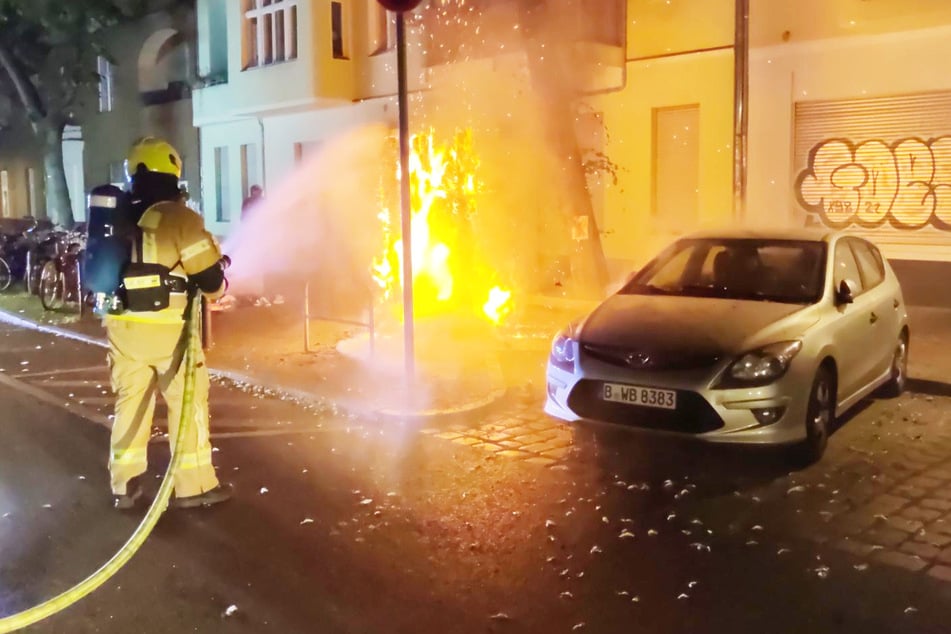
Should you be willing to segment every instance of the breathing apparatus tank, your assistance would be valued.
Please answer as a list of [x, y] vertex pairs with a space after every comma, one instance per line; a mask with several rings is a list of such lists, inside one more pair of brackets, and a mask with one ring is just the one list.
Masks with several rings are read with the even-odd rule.
[[132, 202], [129, 194], [112, 185], [104, 185], [93, 188], [88, 197], [87, 230], [87, 240], [83, 263], [84, 269], [84, 285], [94, 296], [94, 312], [99, 315], [119, 313], [124, 309], [120, 290], [122, 283], [122, 274], [131, 257]]

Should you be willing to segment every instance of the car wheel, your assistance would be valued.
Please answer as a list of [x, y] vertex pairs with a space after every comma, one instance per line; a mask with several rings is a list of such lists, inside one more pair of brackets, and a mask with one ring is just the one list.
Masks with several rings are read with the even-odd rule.
[[905, 391], [907, 380], [908, 352], [909, 344], [907, 334], [903, 333], [899, 338], [895, 349], [891, 366], [891, 372], [888, 381], [883, 385], [881, 390], [883, 395], [894, 398], [901, 395]]
[[803, 461], [808, 464], [818, 461], [825, 452], [835, 419], [836, 391], [834, 374], [827, 368], [821, 367], [817, 372], [810, 392], [805, 423], [806, 429], [806, 439], [801, 450]]

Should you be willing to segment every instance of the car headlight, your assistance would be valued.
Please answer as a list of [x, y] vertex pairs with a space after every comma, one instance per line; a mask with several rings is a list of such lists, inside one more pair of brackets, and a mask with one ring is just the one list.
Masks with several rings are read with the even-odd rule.
[[563, 370], [570, 372], [574, 371], [574, 365], [577, 352], [577, 342], [572, 336], [572, 328], [567, 328], [553, 338], [551, 350], [550, 359], [551, 364]]
[[802, 348], [802, 342], [797, 340], [774, 343], [746, 353], [732, 363], [722, 377], [718, 387], [760, 386], [769, 384], [783, 376], [788, 369], [790, 362]]

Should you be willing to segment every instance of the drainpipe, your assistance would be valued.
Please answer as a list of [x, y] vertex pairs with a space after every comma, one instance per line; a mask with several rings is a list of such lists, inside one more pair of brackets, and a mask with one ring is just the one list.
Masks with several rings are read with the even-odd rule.
[[[257, 120], [260, 130], [260, 185], [265, 193], [267, 192], [266, 182], [265, 139], [265, 128], [262, 117], [258, 115]], [[243, 191], [242, 198], [248, 193]]]
[[734, 51], [734, 166], [733, 174], [734, 220], [741, 221], [745, 220], [747, 179], [748, 115], [749, 72], [748, 64], [749, 54], [749, 0], [734, 0], [735, 16]]

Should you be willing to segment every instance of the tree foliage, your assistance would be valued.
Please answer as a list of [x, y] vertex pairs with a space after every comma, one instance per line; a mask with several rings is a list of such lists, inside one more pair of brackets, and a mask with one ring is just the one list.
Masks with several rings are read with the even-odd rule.
[[194, 0], [0, 0], [0, 128], [8, 124], [16, 111], [24, 114], [44, 149], [47, 201], [47, 213], [56, 221], [67, 224], [70, 220], [61, 151], [62, 132], [67, 124], [76, 124], [78, 107], [84, 95], [96, 95], [94, 88], [98, 81], [97, 56], [115, 61], [109, 49], [109, 29], [157, 10], [171, 10], [194, 4]]
[[107, 30], [124, 20], [131, 19], [148, 6], [144, 1], [92, 0], [65, 2], [61, 0], [0, 0], [0, 63], [4, 72], [0, 75], [5, 93], [13, 97], [32, 123], [53, 117], [67, 121], [74, 115], [72, 111], [84, 89], [99, 80], [96, 74], [96, 58], [101, 55], [109, 58]]

